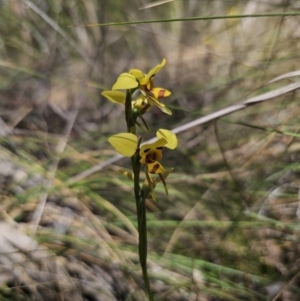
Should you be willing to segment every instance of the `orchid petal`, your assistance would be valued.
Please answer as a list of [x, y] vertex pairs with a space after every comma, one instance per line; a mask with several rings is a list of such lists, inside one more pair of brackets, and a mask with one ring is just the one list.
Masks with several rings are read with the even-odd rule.
[[[166, 179], [169, 175], [174, 169], [175, 168], [171, 168], [167, 170], [160, 175], [164, 178], [162, 179]], [[156, 177], [153, 182], [155, 185], [162, 181], [161, 177]]]
[[154, 149], [165, 146], [168, 142], [165, 138], [160, 138], [162, 139], [158, 139], [156, 142], [142, 145], [141, 149], [140, 147], [140, 152], [139, 152], [141, 157], [145, 156], [143, 155], [148, 151], [146, 150]]
[[157, 87], [155, 88], [154, 88], [150, 91], [154, 96], [157, 99], [163, 98], [167, 97], [171, 95], [171, 92], [167, 90], [162, 88]]
[[140, 84], [142, 85], [146, 85], [148, 84], [150, 79], [161, 70], [162, 67], [166, 64], [166, 60], [164, 58], [161, 63], [161, 64], [158, 65], [151, 69], [145, 77], [140, 80]]
[[166, 62], [166, 59], [163, 59], [161, 63], [161, 64], [158, 65], [151, 69], [146, 76], [146, 77], [150, 79], [153, 76], [160, 71], [163, 66], [165, 66]]
[[148, 104], [148, 103], [147, 99], [143, 96], [139, 97], [139, 98], [132, 102], [132, 106], [133, 108], [137, 108], [138, 111], [140, 111], [144, 109]]
[[160, 149], [156, 149], [153, 148], [145, 150], [145, 151], [141, 156], [140, 162], [143, 164], [149, 164], [153, 162], [161, 160], [162, 156], [162, 150]]
[[117, 152], [126, 157], [130, 157], [136, 152], [138, 141], [138, 137], [131, 133], [119, 133], [119, 134], [112, 136], [108, 139], [109, 142], [114, 148]]
[[147, 165], [148, 172], [152, 174], [159, 174], [163, 172], [165, 172], [165, 170], [161, 164], [157, 161], [156, 162], [148, 164]]
[[135, 77], [137, 79], [143, 78], [145, 76], [143, 72], [141, 70], [137, 69], [131, 69], [130, 68], [129, 73]]
[[170, 131], [165, 129], [159, 129], [156, 134], [159, 139], [165, 139], [167, 142], [168, 143], [163, 146], [166, 147], [170, 149], [175, 149], [177, 147], [178, 143], [178, 141], [176, 135]]
[[138, 85], [138, 83], [135, 77], [132, 75], [128, 73], [122, 73], [118, 78], [115, 84], [113, 85], [112, 90], [120, 90], [136, 88]]
[[140, 90], [142, 93], [147, 99], [151, 105], [155, 105], [158, 106], [161, 110], [162, 111], [167, 114], [172, 115], [172, 112], [162, 103], [157, 100], [149, 90], [148, 92], [146, 91]]
[[125, 104], [125, 99], [126, 97], [124, 93], [120, 91], [103, 91], [101, 94], [109, 100], [115, 103], [124, 104]]

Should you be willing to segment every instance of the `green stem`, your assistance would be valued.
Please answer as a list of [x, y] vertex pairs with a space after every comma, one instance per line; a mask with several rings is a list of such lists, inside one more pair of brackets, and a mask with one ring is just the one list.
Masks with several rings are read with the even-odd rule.
[[154, 301], [154, 297], [151, 290], [147, 267], [147, 229], [146, 210], [146, 206], [145, 204], [146, 200], [146, 196], [143, 190], [141, 190], [139, 183], [140, 165], [140, 161], [139, 163], [140, 158], [138, 154], [135, 154], [132, 158], [132, 162], [134, 173], [134, 189], [136, 202], [137, 214], [138, 225], [139, 239], [139, 255], [140, 263], [142, 270], [144, 282], [148, 296], [150, 301]]
[[139, 229], [139, 250], [140, 262], [142, 269], [145, 286], [148, 293], [149, 299], [150, 301], [154, 301], [154, 297], [151, 290], [150, 284], [147, 267], [147, 247], [148, 249], [147, 242], [147, 230], [146, 209], [146, 196], [142, 191], [141, 195], [140, 195], [138, 203], [139, 203], [139, 217], [140, 221], [139, 222], [140, 226]]
[[141, 227], [140, 220], [140, 189], [139, 181], [140, 171], [140, 165], [139, 158], [138, 154], [134, 154], [131, 158], [133, 171], [134, 175], [134, 191], [136, 203], [137, 212], [138, 222], [138, 230], [140, 230], [140, 225]]
[[133, 113], [132, 109], [132, 105], [131, 90], [126, 90], [125, 110], [125, 115], [127, 127], [128, 132], [134, 134], [136, 134], [136, 118]]
[[[136, 202], [137, 214], [138, 227], [139, 239], [139, 256], [140, 264], [142, 269], [143, 277], [147, 293], [150, 301], [154, 301], [154, 297], [151, 290], [147, 267], [147, 235], [146, 212], [146, 205], [145, 207], [146, 195], [141, 191], [140, 182], [140, 172], [141, 166], [139, 153], [137, 151], [131, 158], [133, 172], [134, 174], [134, 193]], [[136, 134], [136, 127], [135, 125], [136, 121], [136, 117], [132, 112], [131, 97], [131, 91], [127, 90], [126, 94], [125, 111], [125, 116], [127, 125], [127, 129], [129, 133]]]
[[[132, 116], [132, 112], [131, 99], [131, 95], [130, 90], [126, 90], [125, 110], [125, 116], [127, 127], [128, 132], [131, 133], [132, 133], [131, 127], [132, 125], [132, 120], [131, 122]], [[134, 132], [133, 134], [135, 134]]]

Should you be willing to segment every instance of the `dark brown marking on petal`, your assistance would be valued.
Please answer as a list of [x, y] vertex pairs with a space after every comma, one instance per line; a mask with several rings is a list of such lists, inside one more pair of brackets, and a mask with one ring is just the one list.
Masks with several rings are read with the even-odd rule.
[[154, 174], [159, 168], [161, 166], [157, 163], [158, 164], [155, 164], [149, 172]]
[[163, 98], [165, 96], [166, 90], [161, 89], [160, 91], [159, 89], [158, 95], [158, 99]]
[[147, 164], [152, 163], [154, 163], [155, 162], [157, 158], [157, 154], [154, 152], [149, 152], [151, 153], [147, 154], [145, 160]]
[[163, 147], [158, 147], [155, 149], [159, 150], [162, 150]]
[[149, 148], [147, 149], [146, 150], [145, 148], [144, 153], [146, 153], [151, 149]]

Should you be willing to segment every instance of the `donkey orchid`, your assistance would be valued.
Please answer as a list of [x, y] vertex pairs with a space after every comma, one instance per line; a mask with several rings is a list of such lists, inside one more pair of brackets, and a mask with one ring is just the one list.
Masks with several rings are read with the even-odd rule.
[[158, 174], [164, 172], [165, 170], [159, 162], [162, 157], [162, 148], [165, 147], [171, 149], [175, 149], [178, 143], [176, 135], [170, 131], [165, 129], [159, 129], [156, 134], [158, 139], [155, 142], [142, 145], [140, 149], [138, 143], [138, 137], [131, 133], [120, 133], [116, 135], [110, 137], [108, 140], [118, 153], [127, 157], [131, 157], [138, 152], [140, 157], [140, 163], [146, 165], [147, 171], [152, 174]]

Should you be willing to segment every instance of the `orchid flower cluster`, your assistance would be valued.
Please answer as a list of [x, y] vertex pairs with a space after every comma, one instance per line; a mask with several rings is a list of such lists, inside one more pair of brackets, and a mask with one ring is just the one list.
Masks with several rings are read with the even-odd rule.
[[[154, 77], [167, 62], [164, 58], [161, 63], [153, 68], [146, 75], [140, 69], [132, 69], [127, 72], [120, 75], [110, 91], [103, 91], [102, 95], [112, 102], [125, 105], [125, 116], [128, 132], [124, 133], [120, 133], [110, 137], [108, 140], [117, 152], [126, 157], [132, 157], [133, 174], [127, 171], [126, 175], [130, 178], [134, 179], [140, 172], [141, 165], [143, 165], [145, 170], [146, 180], [142, 189], [138, 193], [145, 195], [145, 191], [151, 192], [153, 200], [157, 199], [154, 192], [155, 185], [161, 181], [165, 188], [166, 194], [169, 194], [166, 186], [165, 179], [173, 169], [165, 170], [161, 163], [159, 162], [162, 158], [162, 148], [165, 147], [171, 149], [175, 149], [178, 143], [176, 135], [166, 129], [159, 129], [156, 134], [158, 141], [141, 145], [142, 138], [136, 135], [136, 126], [141, 127], [138, 118], [142, 121], [145, 127], [149, 130], [146, 122], [142, 116], [153, 106], [157, 106], [163, 112], [169, 115], [173, 114], [170, 110], [160, 99], [170, 96], [171, 92], [163, 88], [154, 86]], [[156, 180], [152, 178], [153, 173], [159, 176]]]
[[[142, 144], [142, 136], [138, 137], [136, 133], [136, 128], [141, 126], [138, 120], [142, 121], [147, 130], [149, 129], [143, 116], [151, 107], [156, 106], [164, 113], [171, 115], [172, 113], [161, 100], [172, 93], [168, 90], [154, 86], [154, 77], [166, 63], [165, 58], [161, 63], [153, 68], [145, 75], [140, 69], [132, 69], [127, 72], [120, 75], [110, 91], [103, 91], [102, 95], [112, 102], [120, 104], [125, 106], [125, 118], [128, 131], [111, 136], [108, 140], [117, 152], [126, 157], [131, 157], [132, 171], [122, 170], [122, 173], [134, 181], [134, 191], [136, 203], [139, 238], [139, 257], [145, 285], [150, 301], [154, 301], [147, 270], [147, 238], [146, 207], [145, 203], [147, 198], [150, 193], [155, 201], [156, 197], [154, 190], [157, 183], [162, 182], [167, 195], [168, 193], [167, 186], [165, 180], [173, 169], [165, 170], [160, 161], [162, 158], [162, 148], [176, 149], [178, 143], [176, 135], [167, 129], [158, 129], [156, 133], [157, 140], [151, 143]], [[142, 188], [140, 185], [140, 172], [143, 165], [145, 173], [145, 180]], [[155, 175], [159, 176], [155, 178], [151, 178]]]

